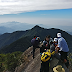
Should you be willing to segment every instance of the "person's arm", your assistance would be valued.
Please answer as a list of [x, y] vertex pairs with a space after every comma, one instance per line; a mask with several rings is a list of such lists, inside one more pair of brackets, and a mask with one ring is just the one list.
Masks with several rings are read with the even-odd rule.
[[50, 45], [48, 44], [46, 47], [46, 49], [50, 49]]
[[57, 52], [61, 49], [58, 47], [55, 48], [56, 53], [59, 53]]
[[62, 43], [60, 39], [58, 40], [58, 44], [55, 49], [56, 51], [57, 54], [58, 52], [59, 51], [61, 47], [61, 43]]
[[40, 44], [39, 40], [35, 40], [36, 47], [37, 46]]

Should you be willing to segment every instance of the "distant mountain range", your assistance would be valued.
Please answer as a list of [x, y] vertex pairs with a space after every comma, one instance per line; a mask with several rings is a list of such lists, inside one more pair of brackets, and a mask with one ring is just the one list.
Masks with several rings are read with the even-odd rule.
[[0, 26], [0, 34], [13, 32], [14, 30], [11, 28], [6, 27], [2, 26]]
[[67, 34], [68, 32], [71, 36], [72, 34], [72, 32], [67, 31]]
[[69, 46], [70, 51], [72, 51], [71, 47], [72, 49], [72, 44], [71, 46], [72, 42], [72, 35], [71, 35], [66, 32], [59, 29], [52, 28], [50, 29], [45, 29], [37, 25], [35, 26], [31, 29], [24, 31], [18, 31], [11, 33], [7, 33], [0, 35], [0, 53], [7, 53], [17, 51], [25, 51], [30, 45], [31, 47], [31, 43], [30, 43], [32, 38], [33, 38], [34, 35], [36, 35], [40, 37], [42, 41], [45, 37], [45, 36], [50, 35], [51, 35], [52, 38], [56, 37], [56, 34], [59, 32], [61, 32], [63, 37], [65, 38]]
[[[30, 29], [34, 27], [35, 25], [36, 24], [31, 24], [23, 23], [12, 21], [13, 22], [0, 23], [0, 34], [9, 33], [11, 33], [15, 31], [22, 31]], [[37, 24], [41, 27], [43, 27], [48, 29], [49, 28], [57, 28], [65, 31], [72, 35], [72, 26], [58, 26], [60, 25], [52, 26], [54, 25], [50, 26], [51, 25]]]
[[13, 21], [11, 22], [1, 23], [0, 26], [0, 32], [1, 34], [6, 33], [11, 33], [15, 31], [18, 31], [30, 29], [35, 26], [30, 24], [24, 23], [22, 23]]

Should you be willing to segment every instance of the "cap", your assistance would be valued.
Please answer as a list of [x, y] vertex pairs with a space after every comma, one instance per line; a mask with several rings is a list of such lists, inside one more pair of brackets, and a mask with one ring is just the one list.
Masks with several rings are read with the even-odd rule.
[[61, 33], [57, 33], [57, 37], [61, 37]]
[[37, 40], [41, 38], [39, 37], [36, 38]]
[[59, 65], [53, 68], [53, 70], [55, 72], [65, 72], [65, 69], [61, 67], [63, 66]]
[[56, 43], [58, 39], [56, 38], [54, 38], [54, 40]]

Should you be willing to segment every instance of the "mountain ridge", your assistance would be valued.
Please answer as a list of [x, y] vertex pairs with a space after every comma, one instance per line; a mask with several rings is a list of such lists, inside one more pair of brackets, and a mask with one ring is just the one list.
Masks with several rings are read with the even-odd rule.
[[[23, 23], [15, 21], [11, 21], [11, 22], [0, 23], [0, 33], [2, 34], [7, 32], [8, 33], [12, 33], [12, 32], [16, 31], [20, 30], [19, 31], [23, 30], [27, 30], [33, 28], [36, 24], [34, 24]], [[49, 24], [47, 25], [41, 24], [37, 24], [38, 25], [41, 27], [43, 27], [47, 29], [48, 28], [56, 28], [67, 31], [68, 33], [72, 34], [72, 33], [70, 33], [72, 30], [71, 28], [72, 26], [61, 26], [63, 25], [59, 26], [60, 25], [54, 26], [55, 25], [50, 26]]]
[[[6, 49], [8, 47], [8, 50], [10, 48], [10, 49], [13, 50], [11, 49], [13, 47], [13, 49], [16, 47], [13, 45], [14, 44], [14, 42], [17, 42], [18, 40], [22, 41], [20, 40], [21, 39], [23, 38], [23, 42], [25, 40], [25, 37], [29, 37], [30, 38], [28, 42], [29, 43], [29, 45], [27, 44], [28, 46], [25, 46], [25, 49], [27, 49], [30, 44], [30, 42], [34, 35], [36, 35], [40, 37], [41, 41], [43, 41], [46, 35], [47, 36], [47, 35], [51, 35], [52, 38], [56, 37], [56, 35], [58, 32], [61, 32], [62, 33], [62, 35], [66, 40], [69, 46], [71, 52], [72, 51], [71, 47], [72, 47], [71, 44], [72, 44], [72, 35], [71, 35], [64, 31], [59, 29], [56, 29], [57, 28], [45, 29], [37, 25], [33, 27], [33, 28], [25, 31], [16, 31], [7, 35], [7, 33], [6, 33], [7, 37], [4, 36], [4, 38], [1, 38], [1, 36], [3, 37], [2, 35], [0, 36], [0, 46], [1, 46], [1, 43], [4, 47], [1, 47], [1, 50], [5, 48], [5, 46], [6, 46]], [[22, 50], [19, 51], [25, 50], [22, 48]], [[20, 44], [20, 42], [18, 42]], [[4, 41], [2, 42], [2, 41]], [[17, 51], [17, 49], [16, 50]], [[27, 43], [27, 42], [26, 43]], [[23, 44], [23, 43], [22, 43]], [[17, 44], [16, 44], [17, 45]], [[7, 46], [6, 45], [7, 45]], [[20, 49], [20, 48], [19, 49]], [[14, 50], [15, 51], [15, 50]], [[9, 52], [9, 51], [8, 51]], [[12, 52], [12, 51], [11, 52]]]

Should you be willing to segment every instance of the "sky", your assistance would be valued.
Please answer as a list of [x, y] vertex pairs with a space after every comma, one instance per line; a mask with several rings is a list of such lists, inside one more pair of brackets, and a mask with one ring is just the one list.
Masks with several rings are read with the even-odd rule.
[[51, 27], [64, 26], [72, 26], [72, 0], [0, 0], [0, 26], [2, 26], [1, 22], [2, 23], [14, 21], [23, 23], [34, 24], [32, 25], [41, 24], [46, 25]]

